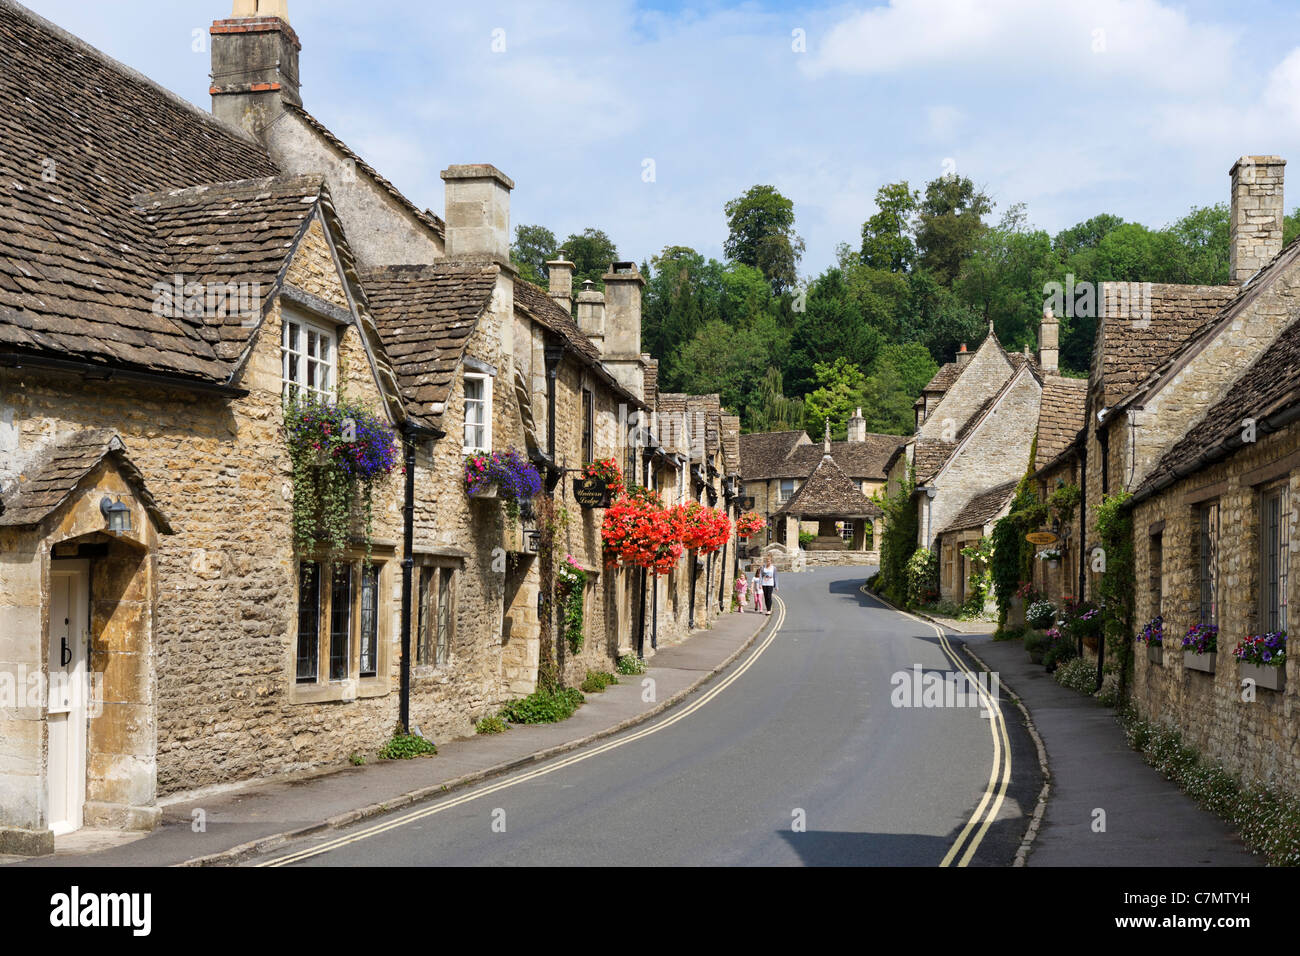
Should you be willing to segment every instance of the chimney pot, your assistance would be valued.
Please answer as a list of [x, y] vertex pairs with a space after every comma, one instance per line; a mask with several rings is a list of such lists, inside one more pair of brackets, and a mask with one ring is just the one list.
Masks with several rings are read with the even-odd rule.
[[572, 281], [575, 264], [567, 260], [565, 250], [560, 250], [556, 260], [546, 262], [548, 278], [548, 292], [566, 312], [572, 312]]

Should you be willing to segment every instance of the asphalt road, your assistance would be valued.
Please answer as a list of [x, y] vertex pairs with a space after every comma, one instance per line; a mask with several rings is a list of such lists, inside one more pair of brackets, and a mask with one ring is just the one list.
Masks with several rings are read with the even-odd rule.
[[331, 866], [472, 865], [1007, 865], [1014, 856], [1041, 784], [1037, 761], [1016, 709], [1003, 700], [1001, 706], [894, 706], [895, 674], [920, 667], [941, 677], [958, 670], [932, 626], [885, 608], [859, 590], [865, 575], [860, 569], [825, 569], [781, 576], [779, 627], [693, 698], [649, 724], [543, 764], [254, 858], [252, 864]]

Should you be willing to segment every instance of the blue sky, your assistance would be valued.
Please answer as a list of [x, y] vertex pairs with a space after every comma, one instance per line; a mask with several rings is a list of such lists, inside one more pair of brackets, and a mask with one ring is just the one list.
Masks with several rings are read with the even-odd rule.
[[[421, 206], [443, 210], [440, 170], [453, 163], [492, 162], [514, 179], [513, 222], [542, 223], [562, 237], [589, 225], [606, 229], [625, 258], [639, 261], [674, 243], [720, 257], [726, 231], [723, 204], [755, 183], [771, 183], [795, 201], [798, 230], [808, 243], [802, 271], [815, 274], [832, 262], [837, 242], [856, 244], [879, 185], [904, 178], [916, 186], [949, 170], [971, 177], [994, 197], [996, 217], [1012, 203], [1024, 202], [1030, 223], [1054, 231], [1103, 211], [1158, 227], [1199, 206], [1227, 200], [1229, 167], [1242, 154], [1300, 155], [1300, 3], [1170, 3], [1147, 0], [904, 0], [876, 4], [620, 2], [427, 3], [420, 0], [289, 0], [289, 16], [301, 42], [304, 105]], [[209, 104], [206, 27], [231, 12], [230, 0], [28, 0], [34, 10], [206, 109]]]

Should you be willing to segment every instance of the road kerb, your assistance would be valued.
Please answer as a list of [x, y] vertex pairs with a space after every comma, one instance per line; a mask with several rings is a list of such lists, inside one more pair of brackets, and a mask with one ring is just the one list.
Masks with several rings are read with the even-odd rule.
[[275, 848], [291, 841], [353, 824], [443, 793], [459, 790], [580, 748], [646, 722], [681, 702], [718, 676], [755, 644], [757, 640], [771, 629], [774, 619], [770, 618], [728, 657], [690, 685], [644, 712], [581, 738], [552, 746], [451, 780], [406, 792], [386, 801], [336, 815], [323, 821], [280, 833], [267, 835], [220, 852], [193, 858], [175, 865], [181, 867], [215, 866], [231, 864], [244, 857]]

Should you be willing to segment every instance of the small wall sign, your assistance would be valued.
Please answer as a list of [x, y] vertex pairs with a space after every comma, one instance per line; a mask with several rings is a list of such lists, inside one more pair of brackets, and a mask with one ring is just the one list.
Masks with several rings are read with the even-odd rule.
[[1026, 541], [1032, 544], [1041, 546], [1054, 544], [1059, 540], [1059, 536], [1051, 531], [1044, 530], [1040, 531], [1030, 532], [1026, 534]]
[[582, 508], [604, 508], [609, 506], [609, 490], [607, 485], [602, 479], [591, 477], [575, 477], [573, 483], [573, 490], [575, 499]]

